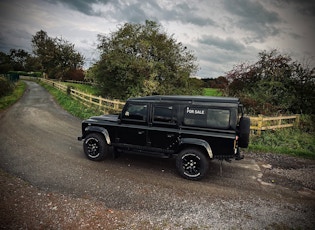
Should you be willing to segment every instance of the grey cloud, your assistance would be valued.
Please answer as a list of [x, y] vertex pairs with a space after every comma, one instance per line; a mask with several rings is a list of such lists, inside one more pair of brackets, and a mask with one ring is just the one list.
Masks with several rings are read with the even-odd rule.
[[303, 15], [307, 15], [310, 16], [315, 17], [315, 7], [313, 4], [312, 6], [302, 7], [299, 8], [299, 12]]
[[[200, 26], [215, 25], [215, 22], [210, 18], [197, 15], [198, 10], [190, 3], [180, 3], [171, 8], [162, 8], [157, 4], [157, 0], [153, 0], [143, 1], [139, 0], [128, 4], [123, 1], [109, 0], [91, 0], [87, 1], [83, 0], [45, 0], [51, 3], [62, 3], [70, 8], [83, 13], [87, 15], [91, 15], [98, 16], [115, 18], [118, 22], [119, 21], [123, 20], [137, 23], [145, 21], [146, 19], [157, 20], [168, 20], [179, 21], [185, 24], [189, 23]], [[112, 6], [115, 10], [114, 11], [110, 10], [103, 12], [93, 10], [92, 4], [108, 5]]]
[[277, 35], [281, 31], [277, 28], [277, 24], [281, 22], [279, 15], [275, 12], [267, 10], [261, 3], [257, 1], [243, 0], [234, 0], [233, 3], [229, 0], [225, 0], [224, 5], [225, 9], [230, 13], [231, 20], [234, 21], [234, 25], [249, 32], [253, 34], [253, 36], [246, 39], [250, 42], [257, 41], [264, 41], [266, 37]]
[[124, 20], [130, 22], [138, 23], [143, 22], [147, 19], [152, 19], [152, 15], [151, 17], [147, 15], [145, 8], [148, 7], [148, 3], [151, 8], [151, 3], [147, 2], [145, 4], [140, 2], [136, 2], [131, 5], [123, 4], [118, 1], [116, 2], [112, 2], [112, 4], [115, 8], [115, 12], [108, 12], [111, 16], [111, 17], [116, 19], [119, 20]]
[[8, 30], [5, 29], [1, 32], [0, 37], [0, 50], [4, 52], [8, 52], [11, 49], [23, 49], [27, 51], [27, 52], [31, 52], [32, 50], [31, 43], [32, 35], [29, 33], [21, 29], [15, 28], [17, 29], [12, 30], [8, 29]]
[[182, 3], [176, 4], [175, 6], [167, 8], [160, 7], [156, 0], [150, 0], [145, 2], [139, 1], [129, 5], [122, 4], [118, 2], [112, 2], [116, 9], [117, 10], [116, 15], [111, 15], [116, 18], [118, 17], [123, 18], [128, 21], [137, 22], [142, 22], [147, 19], [155, 20], [160, 21], [164, 20], [167, 21], [179, 21], [184, 24], [188, 24], [189, 23], [200, 26], [210, 25], [214, 25], [216, 23], [212, 19], [205, 17], [200, 16], [195, 13], [199, 11], [190, 5], [192, 4]]
[[275, 0], [270, 0], [270, 3], [273, 5], [278, 7], [279, 8], [294, 7], [292, 8], [296, 9], [296, 12], [301, 14], [310, 16], [315, 17], [315, 2], [312, 0], [298, 0], [300, 1], [292, 0], [281, 0], [273, 1]]
[[198, 41], [203, 44], [209, 45], [210, 46], [214, 46], [220, 49], [231, 51], [240, 51], [244, 49], [245, 47], [243, 44], [231, 38], [224, 39], [217, 37], [209, 35], [210, 36], [204, 36], [200, 39]]
[[92, 7], [92, 4], [105, 4], [110, 0], [45, 0], [48, 2], [53, 3], [55, 4], [59, 2], [63, 4], [68, 6], [70, 8], [78, 11], [83, 13], [87, 15], [99, 15], [99, 13], [94, 11]]
[[178, 20], [183, 22], [184, 23], [191, 23], [195, 25], [201, 26], [212, 25], [216, 25], [215, 21], [210, 18], [206, 17], [201, 17], [194, 12], [198, 12], [198, 8], [197, 10], [192, 4], [182, 3], [181, 3], [176, 5], [173, 9], [169, 10], [163, 9], [166, 13], [165, 15], [167, 19], [172, 19], [176, 18]]

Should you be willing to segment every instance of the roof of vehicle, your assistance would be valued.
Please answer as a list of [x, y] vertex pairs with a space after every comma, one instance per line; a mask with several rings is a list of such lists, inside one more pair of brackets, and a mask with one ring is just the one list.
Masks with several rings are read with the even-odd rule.
[[153, 95], [155, 96], [150, 96], [134, 98], [130, 98], [129, 101], [131, 100], [134, 101], [171, 101], [186, 102], [190, 103], [197, 102], [208, 102], [227, 103], [240, 103], [240, 102], [239, 98], [229, 97], [222, 97], [202, 96], [196, 96], [176, 95]]

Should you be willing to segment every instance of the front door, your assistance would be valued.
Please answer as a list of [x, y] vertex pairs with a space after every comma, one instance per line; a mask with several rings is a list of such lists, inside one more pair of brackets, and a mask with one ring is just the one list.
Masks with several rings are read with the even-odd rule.
[[130, 103], [124, 110], [122, 114], [121, 121], [121, 126], [118, 128], [116, 136], [116, 143], [120, 145], [124, 145], [125, 147], [132, 148], [140, 148], [146, 146], [147, 141], [148, 115], [148, 104], [142, 103]]

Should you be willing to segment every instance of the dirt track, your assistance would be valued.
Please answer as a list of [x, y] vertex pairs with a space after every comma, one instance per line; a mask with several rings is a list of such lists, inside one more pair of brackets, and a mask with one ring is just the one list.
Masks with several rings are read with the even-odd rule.
[[0, 228], [45, 229], [89, 229], [93, 228], [106, 229], [257, 229], [269, 228], [274, 229], [298, 228], [311, 229], [315, 226], [315, 212], [314, 161], [272, 155], [250, 154], [242, 161], [223, 164], [223, 174], [220, 176], [220, 161], [213, 161], [208, 176], [200, 182], [194, 182], [183, 179], [177, 175], [173, 160], [160, 159], [134, 156], [123, 156], [115, 160], [111, 159], [103, 162], [93, 162], [86, 159], [82, 150], [82, 144], [76, 140], [80, 133], [80, 121], [62, 110], [45, 90], [34, 82], [27, 82], [28, 89], [23, 98], [11, 108], [0, 114], [0, 168], [4, 171], [0, 172]]

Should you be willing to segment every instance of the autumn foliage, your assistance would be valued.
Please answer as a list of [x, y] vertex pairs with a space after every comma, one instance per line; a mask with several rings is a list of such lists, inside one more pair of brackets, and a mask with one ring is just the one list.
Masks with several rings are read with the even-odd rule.
[[225, 90], [225, 95], [240, 97], [248, 110], [249, 114], [255, 114], [274, 115], [288, 113], [295, 113], [314, 114], [315, 93], [314, 89], [315, 85], [315, 68], [311, 68], [307, 65], [303, 65], [294, 61], [287, 55], [282, 55], [275, 49], [270, 52], [263, 52], [259, 53], [259, 60], [253, 64], [243, 64], [236, 66], [225, 76], [228, 81], [228, 86]]

